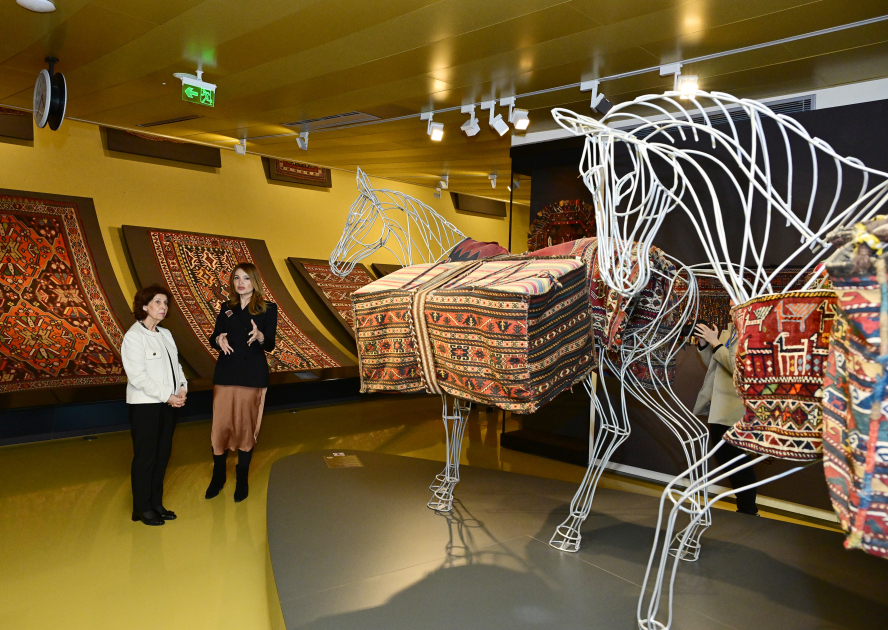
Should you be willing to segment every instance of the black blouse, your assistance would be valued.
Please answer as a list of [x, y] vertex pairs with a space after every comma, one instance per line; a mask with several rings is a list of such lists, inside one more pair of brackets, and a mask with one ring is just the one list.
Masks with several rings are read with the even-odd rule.
[[[231, 385], [263, 388], [268, 387], [268, 365], [265, 353], [274, 350], [278, 313], [276, 304], [268, 302], [266, 312], [255, 315], [250, 314], [248, 309], [242, 309], [239, 303], [233, 307], [224, 302], [221, 303], [214, 330], [209, 340], [210, 345], [219, 352], [213, 380], [215, 385]], [[264, 343], [254, 342], [248, 346], [247, 342], [252, 328], [253, 321], [264, 337]], [[227, 332], [227, 341], [233, 352], [227, 355], [222, 352], [218, 342], [218, 336]]]

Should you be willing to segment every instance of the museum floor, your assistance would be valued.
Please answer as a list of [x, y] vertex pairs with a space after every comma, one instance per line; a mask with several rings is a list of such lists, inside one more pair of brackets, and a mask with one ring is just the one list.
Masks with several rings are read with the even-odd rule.
[[[189, 423], [178, 426], [166, 484], [165, 505], [178, 513], [180, 519], [157, 529], [130, 522], [129, 469], [131, 446], [128, 433], [105, 434], [90, 442], [80, 438], [0, 448], [0, 537], [2, 552], [0, 579], [0, 628], [39, 629], [62, 627], [71, 630], [103, 628], [226, 629], [259, 630], [284, 628], [272, 579], [266, 534], [266, 491], [271, 464], [289, 454], [326, 449], [353, 449], [443, 461], [444, 452], [439, 400], [433, 397], [385, 398], [338, 406], [266, 415], [251, 472], [251, 495], [244, 504], [233, 503], [234, 483], [227, 484], [220, 497], [208, 502], [202, 497], [210, 475], [208, 422]], [[471, 413], [462, 463], [579, 483], [582, 468], [498, 448], [499, 413]], [[609, 476], [602, 484], [606, 487], [659, 496], [656, 487]], [[229, 480], [233, 481], [234, 457], [229, 458]], [[518, 426], [509, 419], [506, 430]]]

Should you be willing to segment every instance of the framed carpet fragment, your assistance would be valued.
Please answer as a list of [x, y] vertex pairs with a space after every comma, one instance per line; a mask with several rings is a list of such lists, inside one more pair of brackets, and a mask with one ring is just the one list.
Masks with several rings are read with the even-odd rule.
[[330, 169], [313, 165], [266, 157], [262, 157], [263, 166], [267, 178], [272, 180], [289, 182], [332, 189], [332, 178]]
[[170, 288], [175, 304], [167, 320], [183, 356], [201, 377], [212, 377], [218, 353], [209, 345], [208, 337], [212, 333], [220, 303], [228, 298], [228, 277], [238, 262], [252, 262], [260, 271], [264, 290], [269, 299], [277, 304], [279, 312], [276, 349], [268, 355], [270, 372], [289, 372], [312, 371], [355, 365], [353, 361], [326, 339], [303, 314], [290, 295], [276, 270], [264, 241], [143, 227], [123, 226], [124, 234], [141, 286], [157, 283]]
[[106, 134], [109, 150], [126, 153], [218, 168], [221, 168], [221, 150], [217, 148], [140, 132], [129, 131], [111, 128], [103, 128]]
[[326, 306], [330, 310], [346, 332], [354, 339], [356, 335], [354, 328], [354, 318], [351, 297], [355, 291], [373, 282], [374, 278], [363, 264], [357, 264], [348, 276], [341, 278], [333, 273], [327, 260], [300, 258], [290, 257], [289, 261], [305, 280]]
[[88, 199], [0, 189], [0, 394], [30, 390], [123, 384], [126, 380], [119, 351], [125, 330], [132, 320], [128, 305], [112, 269], [92, 201]]

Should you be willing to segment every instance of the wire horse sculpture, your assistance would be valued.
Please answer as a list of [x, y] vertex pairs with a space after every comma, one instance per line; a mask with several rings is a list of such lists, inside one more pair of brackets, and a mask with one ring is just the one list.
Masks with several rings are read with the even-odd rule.
[[373, 188], [366, 174], [358, 167], [356, 176], [359, 195], [350, 207], [344, 231], [329, 259], [332, 271], [342, 278], [351, 273], [358, 262], [382, 249], [394, 254], [400, 264], [406, 266], [421, 262], [436, 262], [444, 258], [466, 236], [432, 208], [415, 198], [394, 190]]
[[[358, 167], [356, 179], [359, 195], [350, 208], [344, 231], [329, 259], [332, 272], [342, 278], [350, 274], [358, 262], [382, 249], [393, 253], [403, 267], [422, 262], [437, 262], [444, 259], [457, 244], [466, 238], [464, 234], [432, 208], [413, 197], [397, 191], [386, 189], [374, 189], [365, 173]], [[452, 509], [453, 491], [459, 480], [459, 464], [464, 432], [472, 404], [442, 393], [442, 418], [445, 426], [446, 444], [446, 464], [430, 487], [433, 495], [427, 506], [437, 511], [448, 512]]]
[[[775, 292], [770, 283], [787, 265], [802, 268], [781, 292], [810, 289], [818, 279], [810, 271], [825, 258], [832, 245], [824, 237], [833, 229], [855, 225], [876, 215], [888, 198], [888, 174], [865, 166], [857, 158], [840, 156], [827, 142], [811, 136], [798, 121], [774, 112], [762, 103], [722, 93], [698, 91], [688, 96], [686, 109], [678, 92], [672, 91], [659, 95], [648, 95], [616, 106], [600, 121], [562, 109], [552, 110], [557, 123], [577, 135], [586, 137], [580, 173], [595, 197], [598, 237], [606, 242], [600, 261], [602, 277], [613, 289], [628, 297], [639, 291], [651, 270], [642, 270], [634, 281], [628, 272], [633, 252], [641, 265], [667, 213], [681, 209], [690, 220], [717, 277], [735, 304]], [[662, 536], [657, 529], [637, 609], [637, 623], [640, 630], [665, 630], [671, 627], [675, 578], [679, 559], [686, 559], [685, 548], [696, 543], [694, 536], [709, 519], [708, 508], [734, 490], [720, 493], [702, 504], [698, 498], [733, 473], [770, 457], [742, 455], [708, 472], [706, 464], [722, 443], [671, 482], [661, 496], [659, 520], [662, 524], [667, 497], [672, 504]], [[738, 264], [733, 261], [723, 218], [729, 214], [717, 193], [706, 166], [729, 180], [730, 207], [741, 209], [744, 224]], [[798, 246], [775, 270], [764, 269], [768, 246], [782, 235], [776, 219], [786, 220], [784, 231], [798, 236]], [[794, 152], [809, 158], [813, 179], [810, 189], [800, 195], [794, 192], [793, 168]], [[815, 221], [814, 209], [823, 188], [829, 188], [817, 158], [831, 162], [835, 169], [835, 186], [825, 192], [828, 211]], [[748, 143], [743, 143], [728, 108], [743, 110], [751, 122]], [[618, 175], [614, 157], [617, 144], [627, 148], [633, 169], [626, 175]], [[843, 168], [862, 181], [854, 201], [843, 200], [843, 185], [849, 177]], [[676, 138], [709, 141], [712, 152], [674, 146]], [[689, 514], [692, 523], [677, 535], [677, 545], [670, 548], [678, 512]], [[768, 146], [763, 123], [776, 126], [783, 144]], [[780, 160], [787, 165], [787, 182], [779, 190], [773, 174]], [[735, 491], [753, 488], [796, 472], [808, 463]], [[657, 620], [669, 568], [665, 622]], [[720, 113], [728, 122], [728, 131], [714, 128], [710, 115]], [[662, 178], [653, 164], [666, 165], [669, 175]], [[634, 124], [634, 128], [620, 129], [611, 125]], [[791, 140], [802, 146], [802, 151], [793, 151]], [[753, 224], [753, 205], [759, 209]], [[705, 201], [712, 205], [708, 216]], [[692, 177], [704, 183], [695, 186]]]
[[[673, 274], [654, 269], [652, 273], [660, 276], [667, 287], [657, 314], [651, 321], [626, 332], [617, 353], [618, 359], [606, 348], [599, 348], [599, 373], [609, 372], [620, 382], [619, 409], [611, 400], [605, 381], [601, 380], [603, 397], [607, 402], [606, 409], [596, 395], [590, 376], [585, 386], [600, 422], [599, 428], [590, 439], [590, 456], [587, 471], [571, 503], [569, 517], [556, 529], [549, 545], [563, 551], [578, 552], [581, 540], [580, 528], [589, 514], [597, 485], [616, 448], [628, 438], [631, 432], [626, 405], [628, 393], [655, 411], [660, 419], [678, 439], [690, 467], [703, 460], [707, 452], [709, 436], [705, 424], [685, 406], [671, 388], [670, 370], [674, 367], [677, 353], [686, 344], [682, 331], [694, 322], [699, 306], [696, 278], [699, 272], [672, 259], [678, 269]], [[698, 538], [710, 523], [708, 516], [693, 526], [690, 543], [684, 551], [685, 559], [696, 559], [699, 549]], [[699, 508], [706, 503], [707, 498], [704, 490], [688, 498]], [[639, 367], [650, 377], [646, 384], [636, 375]], [[705, 464], [693, 477], [706, 472]], [[590, 420], [590, 430], [594, 429], [594, 415]]]

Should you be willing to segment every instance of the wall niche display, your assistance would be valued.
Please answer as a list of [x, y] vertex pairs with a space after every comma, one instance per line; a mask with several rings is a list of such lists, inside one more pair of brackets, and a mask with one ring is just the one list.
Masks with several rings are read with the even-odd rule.
[[88, 199], [0, 189], [0, 394], [26, 390], [63, 388], [126, 383], [119, 351], [125, 331], [121, 323], [132, 321], [127, 302], [117, 282], [107, 254], [92, 201]]
[[532, 251], [583, 238], [596, 236], [594, 206], [581, 200], [563, 200], [544, 206], [532, 219], [528, 236], [528, 250]]
[[33, 118], [31, 112], [22, 110], [0, 107], [0, 136], [5, 137], [29, 141], [33, 141], [34, 137], [33, 124]]
[[111, 128], [103, 128], [106, 134], [109, 150], [125, 153], [217, 168], [221, 167], [221, 150], [217, 148], [153, 135], [145, 133]]
[[267, 178], [271, 180], [289, 182], [332, 189], [332, 178], [330, 169], [308, 164], [272, 158], [262, 157], [263, 166]]
[[275, 350], [268, 355], [270, 372], [299, 372], [356, 365], [323, 336], [303, 314], [290, 295], [277, 272], [264, 241], [143, 227], [123, 226], [124, 234], [141, 286], [156, 283], [169, 288], [175, 303], [165, 323], [174, 335], [185, 359], [201, 377], [212, 377], [218, 353], [209, 345], [208, 338], [214, 327], [220, 302], [227, 300], [229, 294], [228, 281], [230, 273], [238, 262], [251, 262], [259, 268], [266, 297], [278, 305], [278, 324]]
[[358, 263], [347, 277], [341, 278], [332, 272], [329, 261], [323, 260], [291, 257], [287, 259], [307, 282], [351, 337], [356, 338], [351, 297], [354, 292], [364, 286], [374, 281], [373, 277], [365, 266]]

